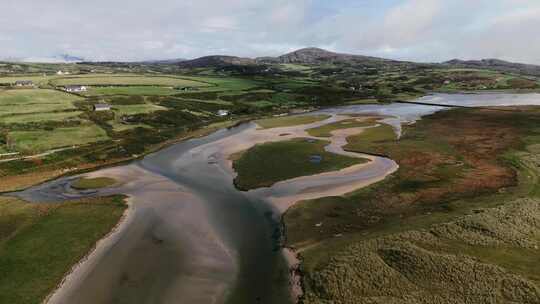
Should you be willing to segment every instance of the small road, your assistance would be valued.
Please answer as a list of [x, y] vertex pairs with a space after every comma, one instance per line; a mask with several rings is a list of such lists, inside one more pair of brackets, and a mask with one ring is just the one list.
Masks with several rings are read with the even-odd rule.
[[81, 146], [69, 146], [71, 147], [67, 147], [49, 150], [38, 154], [23, 156], [16, 157], [5, 159], [0, 160], [0, 163], [3, 163], [17, 160], [21, 160], [38, 158], [46, 156], [55, 153], [67, 150], [74, 149], [79, 147]]

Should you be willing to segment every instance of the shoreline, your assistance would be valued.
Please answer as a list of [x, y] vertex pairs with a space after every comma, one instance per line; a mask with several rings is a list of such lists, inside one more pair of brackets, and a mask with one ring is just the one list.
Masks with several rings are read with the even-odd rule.
[[132, 202], [133, 198], [130, 196], [125, 194], [124, 203], [128, 206], [115, 226], [105, 236], [98, 240], [88, 253], [78, 262], [74, 265], [71, 268], [64, 276], [62, 280], [48, 296], [41, 302], [42, 304], [55, 303], [57, 302], [56, 297], [62, 297], [62, 290], [67, 287], [64, 286], [74, 283], [72, 281], [78, 279], [74, 276], [82, 275], [78, 273], [89, 267], [88, 263], [92, 263], [92, 261], [96, 259], [100, 252], [104, 250], [114, 242], [127, 227], [133, 216], [133, 206]]

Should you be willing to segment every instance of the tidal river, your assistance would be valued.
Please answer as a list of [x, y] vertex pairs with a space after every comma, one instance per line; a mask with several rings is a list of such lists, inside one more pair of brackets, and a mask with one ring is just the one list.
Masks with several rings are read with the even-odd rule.
[[[346, 152], [341, 149], [347, 135], [362, 132], [362, 128], [334, 132], [327, 150], [355, 157], [367, 157], [372, 161], [339, 171], [298, 178], [278, 183], [271, 187], [244, 192], [236, 190], [232, 182], [235, 175], [228, 159], [231, 154], [244, 150], [258, 143], [285, 140], [296, 137], [308, 137], [305, 129], [347, 118], [343, 115], [356, 113], [383, 117], [380, 122], [392, 124], [399, 134], [402, 123], [411, 123], [425, 115], [444, 109], [436, 106], [405, 104], [361, 105], [319, 110], [332, 116], [328, 120], [304, 126], [259, 130], [253, 122], [227, 130], [222, 130], [208, 136], [179, 143], [128, 165], [100, 170], [84, 176], [111, 176], [122, 182], [121, 186], [90, 193], [77, 192], [69, 186], [76, 177], [66, 177], [31, 188], [16, 195], [32, 202], [58, 202], [79, 197], [120, 193], [128, 195], [130, 206], [125, 217], [115, 231], [99, 242], [95, 250], [75, 267], [49, 299], [47, 303], [202, 303], [292, 303], [289, 272], [290, 262], [280, 244], [281, 231], [280, 220], [282, 213], [296, 201], [331, 195], [340, 195], [381, 180], [396, 170], [398, 165], [389, 159]], [[540, 94], [515, 95], [509, 94], [448, 95], [439, 94], [418, 99], [425, 103], [450, 104], [477, 106], [540, 104]]]

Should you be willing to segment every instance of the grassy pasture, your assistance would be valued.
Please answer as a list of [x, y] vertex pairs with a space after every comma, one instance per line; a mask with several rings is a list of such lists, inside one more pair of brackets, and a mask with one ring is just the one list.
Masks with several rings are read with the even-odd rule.
[[49, 81], [58, 77], [53, 75], [45, 76], [41, 75], [37, 76], [35, 75], [31, 75], [33, 76], [20, 76], [4, 77], [0, 77], [0, 83], [3, 84], [11, 84], [17, 82], [15, 81], [24, 80], [28, 80], [32, 81], [35, 85], [46, 85]]
[[[260, 83], [256, 81], [248, 79], [229, 77], [184, 77], [188, 79], [195, 81], [200, 81], [212, 84], [211, 86], [200, 87], [198, 91], [194, 92], [208, 92], [231, 91], [239, 91], [251, 89], [257, 87]], [[185, 93], [193, 93], [191, 90]], [[180, 96], [181, 96], [182, 92], [179, 92]]]
[[95, 243], [109, 232], [114, 227], [121, 217], [126, 207], [122, 201], [122, 197], [110, 197], [84, 200], [59, 204], [31, 204], [12, 198], [0, 197], [0, 274], [0, 303], [24, 304], [41, 303], [44, 299], [60, 282], [66, 273], [91, 250]]
[[29, 123], [33, 122], [54, 121], [62, 121], [68, 119], [74, 118], [78, 116], [83, 112], [80, 111], [69, 111], [65, 112], [61, 112], [39, 113], [23, 114], [11, 115], [0, 117], [0, 122], [8, 124], [15, 123]]
[[155, 86], [129, 86], [127, 87], [90, 87], [87, 92], [84, 92], [83, 95], [88, 96], [94, 96], [117, 95], [142, 96], [164, 96], [173, 95], [179, 93], [179, 91], [169, 87]]
[[84, 144], [106, 140], [108, 139], [106, 132], [95, 124], [84, 124], [76, 127], [58, 128], [51, 131], [44, 130], [24, 131], [13, 131], [8, 133], [14, 144], [14, 150], [18, 151], [39, 152], [61, 147]]
[[[270, 186], [277, 182], [301, 176], [311, 175], [323, 172], [339, 170], [350, 166], [364, 162], [364, 160], [339, 155], [327, 152], [323, 148], [329, 143], [322, 140], [311, 142], [303, 138], [299, 138], [293, 140], [281, 142], [261, 144], [253, 147], [240, 155], [236, 155], [237, 159], [234, 161], [233, 166], [238, 175], [235, 181], [236, 186], [241, 189], [246, 190]], [[319, 163], [312, 163], [309, 158], [313, 155], [321, 155], [323, 160]]]
[[157, 76], [135, 75], [92, 75], [88, 76], [72, 76], [54, 79], [51, 83], [57, 86], [70, 85], [86, 85], [90, 86], [107, 85], [112, 85], [110, 86], [118, 85], [141, 86], [147, 85], [164, 86], [181, 86], [200, 87], [209, 86], [209, 84], [193, 79], [188, 79], [171, 76]]
[[132, 115], [136, 114], [149, 113], [160, 110], [167, 110], [167, 108], [152, 104], [146, 103], [144, 104], [122, 105], [115, 105], [113, 106], [113, 110], [114, 112], [119, 114], [120, 115]]
[[115, 132], [122, 132], [127, 130], [131, 130], [139, 127], [144, 128], [151, 128], [150, 126], [143, 124], [126, 124], [116, 121], [110, 121], [106, 123], [111, 126]]
[[39, 89], [20, 89], [15, 90], [6, 90], [0, 91], [0, 117], [13, 114], [30, 113], [40, 113], [76, 109], [72, 102], [82, 100], [79, 97], [69, 94], [53, 90]]
[[295, 116], [289, 116], [277, 117], [259, 120], [255, 121], [258, 125], [264, 129], [267, 129], [281, 127], [287, 127], [292, 126], [309, 124], [327, 119], [331, 116], [327, 115], [297, 115]]

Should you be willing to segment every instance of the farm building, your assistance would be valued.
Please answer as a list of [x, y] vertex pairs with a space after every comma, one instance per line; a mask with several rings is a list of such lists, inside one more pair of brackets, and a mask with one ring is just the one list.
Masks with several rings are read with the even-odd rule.
[[24, 87], [33, 86], [33, 82], [29, 80], [19, 80], [15, 82], [15, 86], [20, 87]]
[[227, 110], [218, 110], [217, 115], [223, 117], [223, 116], [227, 116], [229, 115], [229, 111]]
[[68, 85], [70, 86], [65, 86], [64, 89], [67, 92], [85, 92], [87, 91], [87, 87], [82, 85]]
[[93, 110], [96, 111], [107, 111], [111, 110], [111, 106], [108, 104], [94, 104], [93, 106]]

